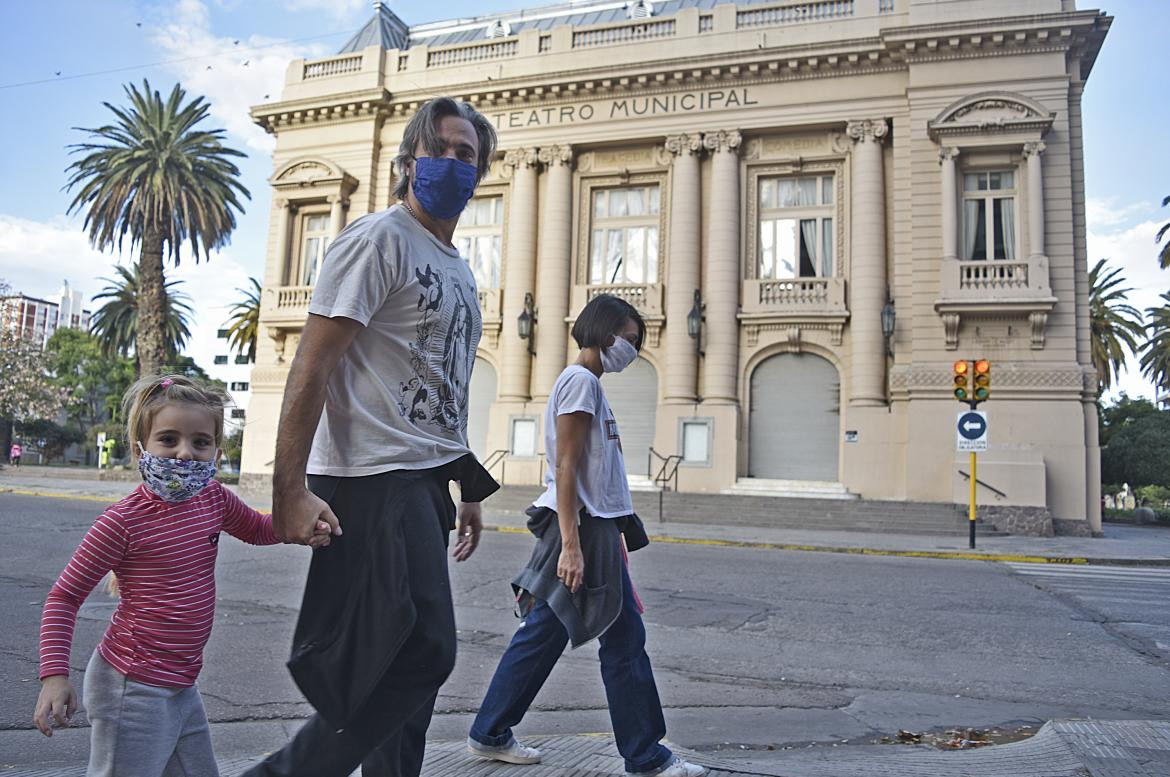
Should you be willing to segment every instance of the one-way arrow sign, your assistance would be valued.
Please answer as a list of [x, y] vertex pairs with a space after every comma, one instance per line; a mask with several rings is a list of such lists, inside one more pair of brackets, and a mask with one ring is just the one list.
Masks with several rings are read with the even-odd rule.
[[983, 451], [987, 450], [988, 421], [986, 411], [961, 411], [958, 415], [956, 428], [957, 432], [957, 451]]

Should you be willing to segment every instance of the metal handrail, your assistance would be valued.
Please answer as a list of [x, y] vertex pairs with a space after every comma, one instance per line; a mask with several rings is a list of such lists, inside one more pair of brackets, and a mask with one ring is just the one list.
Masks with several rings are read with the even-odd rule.
[[659, 461], [666, 462], [669, 458], [669, 456], [665, 456], [656, 451], [651, 445], [648, 449], [647, 466], [647, 478], [653, 480], [654, 476], [653, 461], [656, 457]]
[[510, 451], [507, 449], [498, 449], [490, 454], [485, 460], [483, 465], [485, 470], [491, 473], [491, 469], [497, 464], [501, 464], [500, 481], [505, 480], [506, 468], [506, 458]]
[[[991, 491], [1001, 498], [1007, 498], [1007, 494], [976, 477], [976, 483]], [[970, 474], [962, 470], [958, 470], [958, 473], [967, 480], [970, 481]]]
[[680, 455], [674, 454], [664, 457], [659, 454], [651, 448], [651, 453], [662, 459], [663, 463], [657, 474], [653, 476], [652, 482], [659, 487], [659, 523], [664, 523], [664, 493], [669, 488], [669, 484], [673, 481], [675, 491], [678, 491], [678, 470], [683, 457]]

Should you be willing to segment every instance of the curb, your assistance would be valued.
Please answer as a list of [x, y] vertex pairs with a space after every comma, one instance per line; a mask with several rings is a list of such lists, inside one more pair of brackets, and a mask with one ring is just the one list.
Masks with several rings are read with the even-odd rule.
[[[770, 550], [813, 552], [853, 555], [993, 562], [1032, 563], [1066, 566], [1123, 566], [1170, 567], [1170, 558], [1108, 558], [1081, 556], [1054, 556], [953, 551], [928, 551], [864, 548], [756, 541], [691, 538], [650, 534], [649, 539], [658, 542], [687, 545]], [[10, 488], [0, 488], [0, 493], [10, 493], [15, 495], [99, 502], [110, 504], [117, 498], [89, 495]], [[485, 525], [484, 530], [507, 534], [529, 534], [528, 528], [504, 525]]]
[[[846, 547], [754, 541], [725, 540], [677, 537], [650, 534], [649, 538], [653, 541], [667, 543], [703, 546], [830, 553], [856, 555], [996, 562], [1035, 563], [1069, 566], [1080, 565], [1170, 567], [1170, 559], [1156, 558], [1111, 558], [982, 553], [957, 551], [924, 551]], [[514, 534], [529, 534], [526, 528], [507, 526], [485, 526], [485, 530]]]

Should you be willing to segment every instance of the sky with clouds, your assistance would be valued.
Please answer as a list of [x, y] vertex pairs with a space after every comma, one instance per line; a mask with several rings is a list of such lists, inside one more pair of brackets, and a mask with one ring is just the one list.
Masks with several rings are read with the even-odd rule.
[[[168, 277], [183, 279], [185, 291], [196, 300], [197, 317], [189, 353], [209, 367], [215, 350], [215, 333], [248, 277], [262, 273], [273, 140], [248, 119], [250, 106], [278, 97], [289, 60], [335, 52], [373, 14], [369, 0], [56, 0], [52, 3], [0, 0], [5, 20], [0, 31], [0, 277], [32, 296], [53, 296], [65, 280], [89, 297], [101, 290], [115, 263], [133, 257], [98, 253], [89, 245], [79, 216], [66, 215], [71, 199], [63, 189], [70, 145], [85, 138], [76, 128], [100, 126], [111, 116], [101, 102], [123, 102], [122, 84], [147, 78], [157, 88], [168, 90], [177, 80], [193, 95], [206, 95], [214, 123], [228, 131], [229, 144], [249, 154], [240, 164], [243, 181], [252, 194], [230, 245], [197, 265], [187, 254]], [[1085, 91], [1084, 116], [1090, 263], [1103, 256], [1124, 270], [1136, 307], [1151, 307], [1170, 286], [1170, 274], [1157, 269], [1154, 232], [1170, 219], [1170, 208], [1160, 209], [1161, 197], [1170, 194], [1170, 155], [1161, 139], [1170, 116], [1156, 62], [1170, 18], [1170, 4], [1148, 0], [1103, 0], [1098, 4], [1078, 1], [1080, 8], [1099, 7], [1116, 18]], [[390, 5], [409, 24], [468, 16], [525, 5], [521, 0], [451, 0], [439, 6], [419, 0], [397, 0]], [[1133, 395], [1153, 396], [1152, 388], [1132, 369], [1118, 387]]]

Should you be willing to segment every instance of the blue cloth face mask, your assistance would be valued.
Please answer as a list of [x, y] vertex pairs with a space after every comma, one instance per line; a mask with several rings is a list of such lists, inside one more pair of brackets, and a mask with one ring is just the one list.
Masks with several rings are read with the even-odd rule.
[[436, 219], [445, 220], [457, 217], [463, 210], [474, 192], [478, 172], [475, 165], [450, 157], [421, 157], [415, 159], [414, 178], [411, 185], [415, 196], [425, 211]]
[[165, 501], [172, 503], [183, 502], [199, 493], [213, 478], [217, 470], [214, 461], [190, 461], [161, 457], [148, 452], [139, 444], [140, 455], [139, 462], [139, 470], [145, 484], [152, 492]]

